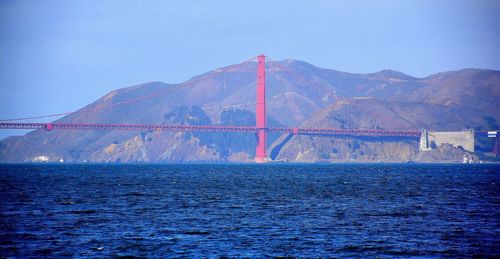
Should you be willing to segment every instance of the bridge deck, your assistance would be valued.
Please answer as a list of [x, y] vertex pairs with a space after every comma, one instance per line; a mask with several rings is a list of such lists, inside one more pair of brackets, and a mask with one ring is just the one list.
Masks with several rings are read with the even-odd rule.
[[[259, 128], [252, 126], [231, 126], [209, 125], [158, 125], [136, 124], [82, 124], [60, 123], [29, 123], [7, 122], [1, 122], [0, 129], [35, 129], [58, 130], [137, 130], [160, 131], [190, 131], [213, 132], [244, 132], [257, 133]], [[321, 129], [303, 128], [268, 127], [266, 127], [265, 130], [269, 132], [274, 132], [287, 133], [297, 135], [338, 135], [361, 136], [398, 136], [419, 137], [421, 133], [419, 130], [383, 130], [361, 129], [345, 129], [325, 128]]]

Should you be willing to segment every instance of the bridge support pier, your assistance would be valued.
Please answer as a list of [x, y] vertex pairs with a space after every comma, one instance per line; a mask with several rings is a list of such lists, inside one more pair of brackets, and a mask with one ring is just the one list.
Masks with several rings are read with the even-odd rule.
[[265, 55], [259, 55], [258, 58], [257, 79], [256, 102], [256, 126], [258, 129], [257, 138], [258, 136], [258, 143], [256, 149], [255, 163], [262, 163], [266, 162], [267, 158], [266, 153], [266, 139], [267, 135], [266, 128], [266, 115], [265, 92]]

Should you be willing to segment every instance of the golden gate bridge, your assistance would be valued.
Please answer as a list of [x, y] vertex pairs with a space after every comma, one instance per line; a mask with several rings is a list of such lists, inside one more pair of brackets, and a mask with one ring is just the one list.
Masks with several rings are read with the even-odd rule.
[[[124, 130], [133, 131], [140, 130], [186, 132], [194, 131], [205, 132], [244, 132], [256, 134], [258, 139], [256, 149], [255, 161], [260, 164], [267, 161], [266, 147], [267, 133], [272, 132], [295, 135], [345, 136], [362, 137], [412, 137], [417, 138], [421, 136], [422, 131], [417, 129], [411, 130], [389, 130], [367, 129], [349, 129], [329, 128], [267, 127], [266, 106], [266, 59], [274, 64], [279, 65], [264, 55], [256, 56], [257, 62], [256, 110], [256, 126], [204, 125], [171, 125], [131, 124], [109, 124], [63, 123], [17, 122], [14, 121], [18, 121], [62, 116], [79, 112], [107, 108], [130, 103], [170, 92], [184, 86], [184, 84], [151, 94], [111, 104], [106, 106], [81, 110], [74, 112], [70, 112], [41, 116], [0, 120], [0, 129], [44, 129], [48, 131], [55, 130]], [[500, 141], [496, 135], [493, 149], [493, 153], [498, 156], [500, 153]], [[489, 131], [476, 131], [476, 133], [485, 135]], [[193, 81], [201, 81], [205, 77], [201, 77]], [[231, 67], [218, 71], [223, 72], [229, 70]], [[254, 58], [241, 63], [255, 60], [255, 56]]]

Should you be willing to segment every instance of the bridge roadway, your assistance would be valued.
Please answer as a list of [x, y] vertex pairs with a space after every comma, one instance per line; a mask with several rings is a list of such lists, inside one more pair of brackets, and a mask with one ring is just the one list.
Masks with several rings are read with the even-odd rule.
[[[254, 126], [231, 126], [209, 125], [158, 125], [136, 124], [83, 124], [61, 123], [36, 123], [0, 122], [0, 129], [32, 129], [59, 130], [126, 130], [171, 131], [188, 131], [211, 132], [240, 132], [257, 133], [261, 129]], [[274, 127], [263, 128], [268, 132], [273, 132], [286, 133], [296, 135], [321, 135], [354, 136], [389, 137], [420, 137], [422, 131], [418, 130], [385, 130], [363, 129], [346, 129], [324, 128], [296, 128]]]

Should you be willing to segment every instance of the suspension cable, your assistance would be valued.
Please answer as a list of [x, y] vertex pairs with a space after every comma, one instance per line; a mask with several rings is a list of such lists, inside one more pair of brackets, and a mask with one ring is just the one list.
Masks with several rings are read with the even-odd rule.
[[45, 115], [38, 116], [17, 118], [5, 119], [0, 119], [0, 121], [16, 121], [37, 119], [46, 118], [57, 117], [74, 114], [76, 113], [94, 111], [113, 107], [125, 104], [136, 102], [142, 100], [151, 98], [183, 88], [188, 86], [192, 86], [197, 83], [206, 79], [216, 74], [225, 73], [229, 71], [234, 67], [250, 62], [256, 59], [258, 57], [254, 57], [239, 63], [235, 64], [222, 68], [214, 70], [213, 73], [208, 73], [205, 75], [195, 79], [191, 79], [176, 85], [174, 87], [163, 90], [146, 95], [115, 103], [107, 105], [85, 109], [81, 109], [76, 111]]

